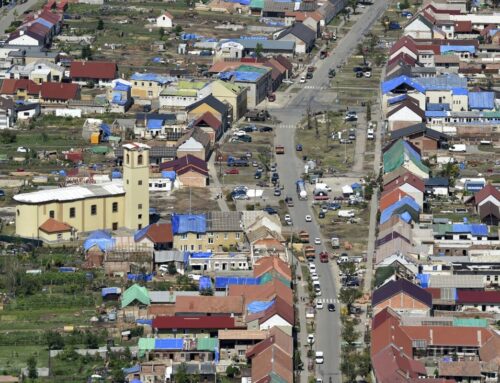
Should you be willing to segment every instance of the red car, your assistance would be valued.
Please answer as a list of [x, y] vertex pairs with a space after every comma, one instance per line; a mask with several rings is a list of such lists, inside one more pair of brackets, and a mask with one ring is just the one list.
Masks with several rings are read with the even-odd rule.
[[328, 253], [326, 252], [321, 252], [320, 255], [320, 262], [323, 263], [328, 263], [329, 261], [328, 257]]
[[239, 169], [232, 168], [234, 169], [227, 169], [225, 170], [225, 174], [239, 174]]

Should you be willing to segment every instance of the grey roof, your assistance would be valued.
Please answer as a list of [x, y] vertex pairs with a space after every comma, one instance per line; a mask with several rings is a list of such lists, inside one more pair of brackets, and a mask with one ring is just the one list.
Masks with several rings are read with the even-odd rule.
[[445, 177], [431, 177], [433, 178], [426, 179], [425, 182], [425, 186], [433, 187], [434, 186], [443, 186], [448, 187], [449, 185], [449, 179]]
[[442, 288], [446, 287], [453, 288], [479, 288], [483, 289], [485, 285], [484, 278], [482, 275], [430, 275], [429, 287], [434, 288]]
[[168, 291], [149, 291], [149, 294], [151, 303], [173, 303], [175, 302], [175, 298], [173, 296], [171, 297]]
[[[175, 158], [176, 156], [177, 151], [176, 147], [158, 146], [152, 146], [149, 151], [149, 154], [150, 158]], [[115, 150], [115, 156], [118, 158], [123, 158], [123, 148], [118, 146]]]
[[295, 2], [276, 2], [272, 0], [265, 0], [264, 6], [263, 8], [263, 12], [281, 12], [294, 11]]
[[280, 39], [290, 34], [291, 34], [301, 40], [309, 46], [313, 45], [316, 38], [316, 33], [306, 26], [301, 23], [295, 23], [290, 27], [284, 30], [279, 34], [278, 39]]
[[318, 7], [316, 1], [302, 1], [300, 4], [299, 11], [304, 11], [311, 12], [315, 11]]
[[135, 119], [115, 119], [113, 123], [113, 125], [117, 125], [118, 127], [127, 129], [128, 128], [133, 129], [135, 126]]
[[216, 98], [212, 95], [210, 95], [190, 105], [186, 108], [189, 111], [193, 110], [198, 107], [198, 106], [206, 103], [208, 105], [223, 115], [227, 114], [229, 108], [228, 105], [222, 102]]
[[243, 231], [241, 221], [241, 212], [232, 211], [228, 212], [212, 211], [206, 214], [206, 232], [219, 231]]
[[193, 127], [195, 128], [189, 130], [179, 139], [178, 146], [182, 145], [183, 144], [191, 137], [195, 139], [198, 142], [203, 145], [204, 149], [208, 147], [210, 143], [210, 136], [199, 127]]
[[426, 136], [432, 138], [436, 140], [448, 140], [451, 138], [447, 134], [439, 132], [433, 129], [427, 128], [425, 123], [419, 123], [404, 128], [395, 130], [391, 132], [391, 140], [397, 140], [401, 138], [410, 136], [415, 134], [422, 133]]
[[242, 45], [246, 49], [253, 50], [256, 48], [257, 44], [261, 44], [264, 51], [268, 50], [277, 51], [293, 52], [295, 45], [295, 41], [279, 40], [262, 40], [240, 39], [236, 39], [232, 40]]
[[183, 252], [176, 250], [155, 250], [154, 253], [154, 262], [157, 263], [162, 263], [175, 261], [178, 262], [184, 262], [184, 256]]

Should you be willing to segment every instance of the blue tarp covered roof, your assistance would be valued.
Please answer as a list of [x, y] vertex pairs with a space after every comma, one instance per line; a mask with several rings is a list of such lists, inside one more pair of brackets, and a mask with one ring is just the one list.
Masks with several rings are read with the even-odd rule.
[[126, 84], [122, 82], [116, 82], [114, 87], [113, 90], [116, 91], [127, 91], [131, 89], [130, 85]]
[[172, 180], [170, 181], [174, 181], [176, 178], [176, 172], [174, 171], [163, 171], [161, 172], [162, 178], [166, 178]]
[[166, 350], [182, 350], [184, 341], [182, 338], [159, 338], [155, 339], [155, 350], [165, 349]]
[[429, 287], [430, 278], [430, 274], [417, 274], [416, 276], [419, 281], [420, 281], [420, 285], [422, 288], [426, 288]]
[[471, 45], [441, 45], [440, 48], [440, 53], [442, 54], [446, 54], [450, 52], [468, 52], [472, 54], [475, 53], [475, 47]]
[[396, 213], [400, 213], [402, 214], [410, 209], [416, 212], [420, 212], [420, 207], [416, 201], [409, 196], [405, 196], [400, 200], [391, 205], [382, 211], [380, 218], [380, 223], [382, 224], [387, 221]]
[[153, 73], [135, 73], [131, 76], [131, 80], [138, 81], [146, 81], [157, 82], [163, 85], [169, 83], [176, 81], [177, 80], [173, 77], [168, 77]]
[[362, 187], [362, 185], [358, 183], [353, 183], [351, 186], [351, 187], [353, 190], [356, 189], [361, 189]]
[[150, 225], [147, 226], [137, 231], [134, 235], [134, 241], [140, 241], [146, 234], [149, 229], [149, 227]]
[[451, 89], [453, 90], [452, 91], [453, 95], [468, 95], [469, 92], [467, 88], [459, 87], [455, 87]]
[[463, 78], [455, 74], [449, 74], [435, 77], [426, 77], [412, 78], [404, 75], [396, 77], [382, 83], [381, 86], [382, 92], [385, 94], [395, 89], [401, 85], [405, 84], [424, 94], [426, 90], [451, 90], [455, 88], [467, 88], [467, 78], [463, 77]]
[[412, 221], [412, 217], [408, 212], [404, 212], [404, 213], [400, 215], [400, 217], [404, 222], [409, 223]]
[[425, 111], [425, 116], [428, 117], [444, 117], [448, 116], [448, 112], [446, 111]]
[[408, 96], [407, 94], [404, 94], [388, 99], [388, 104], [390, 105], [403, 101], [408, 98]]
[[182, 234], [191, 232], [194, 233], [206, 233], [206, 219], [205, 215], [201, 214], [196, 215], [192, 214], [174, 214], [172, 217], [172, 226], [173, 234]]
[[495, 96], [494, 92], [470, 92], [468, 100], [469, 105], [469, 109], [489, 110], [494, 109], [495, 105]]
[[450, 109], [450, 105], [446, 103], [428, 103], [426, 106], [426, 110], [429, 111], [449, 111]]
[[412, 78], [404, 75], [402, 75], [389, 80], [388, 81], [384, 81], [381, 85], [382, 92], [385, 94], [393, 90], [403, 84], [406, 84], [420, 92], [425, 92], [425, 88], [422, 86]]
[[219, 78], [223, 80], [230, 80], [234, 75], [234, 81], [253, 82], [257, 81], [259, 78], [263, 76], [263, 73], [258, 72], [238, 71], [229, 71], [227, 72], [223, 72], [219, 73]]
[[259, 283], [259, 278], [247, 277], [216, 277], [215, 280], [215, 288], [218, 289], [223, 289], [230, 285], [258, 285]]
[[121, 179], [123, 177], [121, 172], [116, 170], [114, 170], [113, 172], [112, 170], [111, 177], [113, 179]]
[[209, 252], [193, 252], [192, 254], [191, 252], [189, 257], [195, 259], [200, 259], [211, 258], [213, 255], [213, 253]]
[[42, 25], [50, 29], [55, 25], [51, 22], [47, 20], [42, 17], [38, 17], [34, 22], [36, 23], [40, 23]]
[[[137, 364], [137, 365], [127, 368], [123, 368], [122, 371], [123, 371], [125, 375], [135, 373], [139, 373], [140, 371], [140, 365]], [[132, 383], [134, 381], [130, 382]]]
[[163, 120], [153, 119], [149, 119], [147, 122], [147, 129], [150, 130], [159, 130], [162, 128], [163, 124]]
[[204, 290], [212, 288], [212, 285], [211, 278], [207, 276], [202, 276], [199, 281], [199, 291]]
[[471, 233], [472, 235], [479, 236], [487, 236], [488, 234], [488, 229], [487, 225], [483, 224], [452, 224], [452, 232], [455, 233]]
[[247, 308], [248, 312], [253, 313], [258, 313], [266, 310], [272, 306], [274, 305], [275, 301], [274, 300], [272, 301], [253, 301], [247, 305]]
[[115, 240], [110, 234], [102, 230], [98, 230], [91, 233], [83, 243], [84, 250], [87, 251], [92, 247], [97, 246], [101, 251], [105, 251], [111, 248], [115, 245]]
[[111, 294], [121, 294], [121, 289], [118, 287], [105, 287], [107, 288], [102, 288], [101, 295], [103, 297], [104, 297]]

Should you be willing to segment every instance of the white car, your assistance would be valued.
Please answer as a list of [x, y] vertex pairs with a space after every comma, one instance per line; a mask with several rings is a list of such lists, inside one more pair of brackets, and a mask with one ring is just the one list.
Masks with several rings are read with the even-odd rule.
[[316, 302], [316, 309], [320, 310], [324, 308], [322, 307], [324, 307], [323, 302], [319, 301], [321, 302]]
[[26, 153], [30, 151], [30, 149], [25, 147], [24, 147], [21, 146], [17, 148], [17, 152], [20, 153]]
[[371, 71], [367, 71], [363, 73], [364, 77], [369, 78], [372, 76]]
[[312, 217], [310, 215], [306, 215], [305, 217], [305, 221], [308, 222], [312, 222]]
[[299, 81], [299, 83], [306, 83], [306, 78], [303, 76], [302, 76]]
[[315, 339], [314, 334], [308, 334], [308, 343], [312, 345], [315, 341]]
[[284, 217], [284, 219], [286, 222], [291, 221], [291, 216], [288, 214], [287, 213]]
[[312, 273], [311, 275], [311, 279], [314, 281], [319, 281], [319, 277], [317, 273]]
[[238, 130], [234, 132], [233, 135], [234, 136], [245, 136], [247, 133], [245, 131], [241, 130]]
[[193, 280], [195, 281], [199, 281], [201, 279], [201, 275], [195, 274], [190, 274], [189, 273], [188, 278]]
[[316, 272], [316, 268], [315, 264], [309, 264], [309, 271], [312, 273]]
[[288, 84], [292, 84], [295, 82], [292, 80], [286, 79], [281, 82], [283, 83]]
[[314, 244], [317, 245], [321, 245], [321, 239], [319, 238], [315, 238], [314, 240]]
[[316, 351], [315, 356], [315, 363], [318, 364], [323, 364], [324, 362], [324, 353], [321, 351]]

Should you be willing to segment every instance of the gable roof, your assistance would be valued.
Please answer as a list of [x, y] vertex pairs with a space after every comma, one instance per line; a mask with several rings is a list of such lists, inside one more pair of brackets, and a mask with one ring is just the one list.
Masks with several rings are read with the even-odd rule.
[[78, 84], [70, 83], [46, 82], [41, 84], [41, 99], [60, 100], [65, 101], [75, 99], [78, 97], [79, 88]]
[[403, 165], [409, 162], [411, 162], [420, 170], [425, 174], [429, 174], [429, 168], [422, 163], [420, 154], [415, 149], [415, 147], [408, 142], [401, 139], [396, 141], [389, 145], [388, 149], [383, 153], [383, 165], [384, 173], [390, 172]]
[[206, 176], [208, 176], [208, 169], [206, 161], [200, 159], [188, 153], [187, 155], [177, 159], [160, 164], [160, 170], [172, 170], [181, 175], [189, 171], [194, 171]]
[[411, 36], [403, 36], [397, 41], [392, 46], [389, 52], [390, 57], [391, 56], [399, 50], [404, 47], [413, 52], [416, 54], [418, 53], [417, 49], [417, 45], [414, 40]]
[[259, 383], [268, 383], [272, 382], [289, 383], [293, 383], [293, 359], [280, 348], [269, 342], [268, 341], [269, 346], [252, 357], [252, 367], [251, 372], [252, 382]]
[[178, 146], [182, 145], [187, 142], [190, 138], [193, 138], [198, 142], [205, 148], [209, 147], [210, 141], [210, 136], [199, 127], [195, 126], [194, 128], [188, 130], [177, 142]]
[[493, 336], [480, 348], [479, 353], [481, 360], [487, 362], [495, 361], [500, 364], [500, 335], [493, 332]]
[[252, 285], [250, 289], [247, 285], [228, 284], [228, 296], [242, 296], [246, 305], [254, 301], [270, 301], [278, 297], [279, 297], [290, 305], [293, 305], [293, 292], [291, 288], [278, 280], [275, 277], [271, 282], [258, 285]]
[[146, 227], [144, 233], [140, 233], [143, 234], [135, 240], [138, 241], [146, 237], [149, 238], [152, 242], [157, 243], [173, 243], [173, 236], [172, 227], [171, 223], [155, 223]]
[[103, 80], [114, 80], [117, 76], [117, 64], [113, 62], [97, 61], [72, 61], [70, 65], [70, 76], [72, 79], [76, 79], [80, 78], [84, 79]]
[[191, 111], [195, 109], [199, 106], [203, 104], [207, 104], [208, 105], [223, 115], [227, 114], [228, 109], [228, 105], [222, 102], [216, 98], [212, 95], [210, 95], [192, 104], [187, 107], [187, 111]]
[[175, 313], [194, 313], [217, 314], [242, 314], [244, 310], [243, 307], [243, 297], [227, 296], [177, 296], [175, 304]]
[[[438, 141], [441, 140], [448, 140], [451, 138], [446, 134], [438, 131], [427, 127], [425, 123], [420, 123], [412, 125], [407, 127], [391, 131], [391, 139], [394, 140], [405, 137], [409, 137], [416, 134], [423, 133], [425, 137], [431, 138]], [[426, 113], [422, 111], [425, 114]]]
[[159, 316], [153, 319], [152, 327], [156, 329], [232, 329], [236, 328], [234, 317], [226, 316]]
[[24, 35], [28, 36], [38, 41], [39, 44], [42, 45], [44, 41], [44, 36], [41, 36], [37, 33], [35, 33], [29, 30], [24, 31], [22, 30], [17, 30], [9, 35], [9, 38], [5, 41], [8, 43]]
[[205, 124], [210, 127], [215, 131], [217, 131], [222, 127], [222, 123], [210, 112], [208, 111], [204, 113], [199, 117], [197, 119], [194, 123], [195, 128], [196, 127], [201, 125], [199, 124]]
[[390, 282], [382, 286], [373, 292], [372, 301], [372, 306], [375, 306], [384, 301], [402, 292], [408, 295], [426, 305], [430, 308], [432, 307], [432, 298], [431, 294], [420, 287], [413, 284], [405, 279], [398, 279], [398, 280]]
[[148, 291], [145, 287], [135, 284], [123, 292], [121, 299], [121, 307], [123, 308], [129, 305], [133, 302], [137, 300], [139, 302], [144, 305], [149, 305], [151, 302]]
[[39, 230], [40, 230], [48, 234], [67, 232], [71, 231], [73, 228], [69, 225], [63, 222], [58, 221], [52, 218], [48, 218], [43, 224], [39, 226]]
[[426, 375], [425, 365], [421, 361], [416, 361], [392, 344], [391, 343], [372, 357], [373, 368], [377, 381], [391, 383], [404, 383], [408, 382], [408, 378], [415, 378]]
[[488, 201], [480, 206], [479, 209], [479, 213], [481, 220], [489, 216], [493, 216], [499, 218], [500, 220], [500, 206], [497, 205], [490, 201]]
[[278, 296], [274, 300], [274, 302], [269, 308], [262, 312], [254, 314], [247, 315], [247, 322], [251, 321], [258, 318], [259, 325], [264, 323], [275, 315], [279, 316], [286, 321], [292, 326], [294, 325], [294, 310], [293, 306]]
[[382, 195], [379, 201], [379, 210], [382, 211], [384, 210], [396, 202], [408, 195], [408, 194], [403, 191], [399, 189], [394, 189], [384, 194], [386, 195]]
[[313, 45], [316, 38], [315, 32], [306, 26], [301, 23], [295, 23], [290, 27], [284, 30], [279, 34], [277, 39], [281, 39], [289, 34], [293, 35], [305, 43], [309, 46]]
[[424, 181], [417, 176], [407, 170], [406, 172], [394, 179], [390, 182], [384, 185], [384, 189], [382, 195], [391, 191], [407, 183], [408, 184], [414, 187], [423, 193], [425, 190], [425, 185]]
[[293, 65], [290, 60], [289, 60], [285, 57], [281, 55], [278, 55], [274, 57], [279, 63], [289, 71], [292, 71], [293, 69]]
[[457, 304], [500, 304], [500, 291], [486, 291], [462, 290], [458, 289], [457, 292], [457, 298], [456, 300]]
[[417, 63], [417, 58], [413, 57], [405, 52], [399, 52], [399, 53], [390, 59], [387, 63], [388, 66], [391, 66], [395, 64], [395, 63], [400, 64], [405, 64], [410, 66], [411, 67], [415, 66]]
[[7, 94], [11, 95], [15, 94], [19, 90], [26, 90], [29, 95], [34, 95], [38, 96], [40, 92], [40, 85], [31, 80], [25, 79], [4, 79], [0, 91], [1, 94]]
[[386, 116], [388, 118], [405, 108], [409, 109], [423, 120], [425, 117], [425, 112], [417, 105], [413, 102], [408, 99], [405, 99], [404, 101], [394, 108], [389, 111]]
[[484, 188], [474, 194], [474, 200], [476, 205], [478, 204], [490, 196], [493, 196], [496, 200], [500, 202], [500, 192], [497, 188], [490, 184], [487, 184]]
[[276, 271], [280, 274], [285, 277], [290, 281], [292, 276], [290, 266], [285, 262], [278, 257], [272, 256], [264, 257], [260, 259], [255, 263], [253, 271], [253, 276], [258, 277], [270, 271]]

